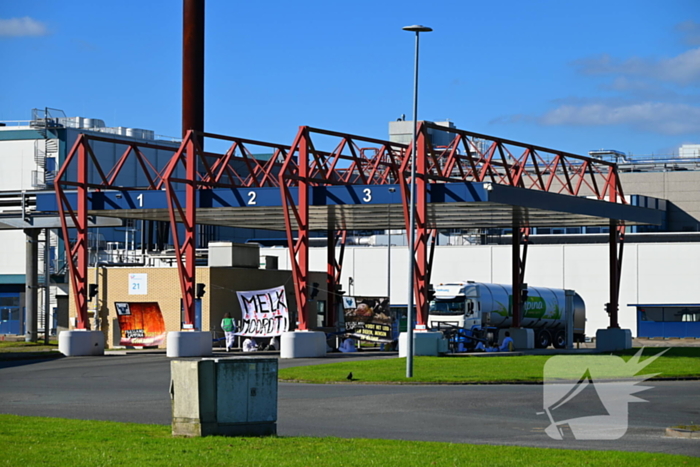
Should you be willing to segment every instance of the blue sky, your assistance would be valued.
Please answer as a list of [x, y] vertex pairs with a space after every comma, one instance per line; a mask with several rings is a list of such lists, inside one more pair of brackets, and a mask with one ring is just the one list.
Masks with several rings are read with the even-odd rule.
[[[593, 149], [615, 149], [639, 156], [670, 153], [685, 143], [700, 143], [700, 0], [479, 1], [327, 1], [247, 1], [209, 0], [206, 7], [205, 100], [206, 131], [290, 145], [300, 124], [387, 140], [388, 122], [412, 111], [414, 36], [400, 29], [409, 24], [427, 24], [435, 31], [421, 36], [419, 119], [450, 120], [463, 129], [582, 154]], [[107, 125], [150, 129], [161, 135], [179, 136], [181, 124], [181, 68], [182, 4], [181, 0], [101, 1], [1, 0], [0, 5], [0, 120], [30, 119], [32, 108], [54, 107], [71, 116], [102, 118]]]

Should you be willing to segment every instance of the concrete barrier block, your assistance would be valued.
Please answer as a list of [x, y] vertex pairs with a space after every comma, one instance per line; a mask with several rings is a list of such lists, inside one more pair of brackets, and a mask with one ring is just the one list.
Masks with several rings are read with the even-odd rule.
[[211, 333], [207, 332], [185, 331], [169, 332], [167, 335], [167, 346], [166, 355], [173, 358], [182, 357], [204, 357], [212, 355], [212, 346]]
[[[413, 332], [414, 348], [414, 356], [437, 356], [448, 351], [448, 343], [441, 332]], [[400, 333], [399, 338], [399, 357], [407, 357], [407, 345], [408, 333]]]
[[280, 358], [308, 358], [325, 357], [327, 348], [325, 333], [314, 331], [294, 331], [283, 333], [280, 340]]
[[611, 328], [606, 329], [599, 329], [596, 333], [596, 350], [604, 352], [623, 350], [632, 348], [632, 339], [631, 330], [627, 329]]
[[66, 356], [95, 356], [104, 355], [104, 334], [100, 331], [78, 330], [62, 331], [59, 335], [59, 351]]
[[505, 332], [508, 331], [513, 341], [514, 350], [518, 350], [535, 349], [535, 332], [533, 329], [525, 328], [510, 328], [508, 329], [503, 329], [499, 330], [499, 337], [498, 344], [502, 343], [505, 337]]

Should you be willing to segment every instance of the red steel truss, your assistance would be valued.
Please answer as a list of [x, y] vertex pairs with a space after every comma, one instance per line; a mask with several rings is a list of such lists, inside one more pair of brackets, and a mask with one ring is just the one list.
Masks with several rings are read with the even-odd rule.
[[432, 150], [428, 162], [429, 179], [436, 180], [487, 182], [549, 192], [570, 194], [576, 196], [593, 196], [601, 200], [608, 199], [613, 202], [625, 202], [615, 163], [541, 147], [457, 129], [450, 129], [432, 124], [423, 124], [423, 131], [430, 129], [440, 131], [448, 131], [454, 135], [452, 142], [448, 146]]
[[[580, 196], [589, 196], [615, 203], [626, 203], [617, 172], [617, 164], [598, 159], [586, 157], [462, 130], [448, 129], [454, 135], [451, 143], [443, 148], [435, 148], [428, 159], [428, 177], [435, 181], [460, 179], [465, 181], [490, 182], [529, 189]], [[610, 302], [606, 305], [611, 328], [618, 328], [619, 289], [623, 252], [624, 222], [612, 221], [610, 225]], [[513, 288], [513, 327], [519, 327], [521, 319], [521, 289], [524, 283], [529, 228], [514, 221], [513, 228], [512, 276]], [[432, 129], [446, 132], [444, 127], [425, 123], [420, 130]], [[422, 163], [419, 148], [418, 167]], [[420, 149], [421, 140], [419, 135], [418, 145]]]
[[[77, 231], [76, 243], [66, 242], [72, 285], [78, 312], [78, 328], [85, 328], [87, 324], [87, 198], [89, 190], [117, 189], [121, 190], [166, 189], [185, 312], [185, 325], [192, 325], [194, 321], [196, 222], [196, 194], [198, 190], [219, 187], [279, 187], [285, 220], [285, 228], [289, 245], [300, 329], [308, 329], [309, 207], [309, 191], [312, 186], [335, 185], [370, 185], [399, 184], [402, 190], [404, 219], [409, 230], [410, 146], [303, 126], [290, 147], [240, 138], [189, 131], [178, 149], [162, 145], [83, 135], [79, 137], [58, 173], [55, 184], [64, 237], [68, 241], [67, 216], [73, 220]], [[461, 182], [489, 182], [536, 190], [590, 197], [625, 203], [614, 163], [456, 129], [452, 129], [420, 122], [418, 129], [416, 164], [414, 276], [418, 325], [426, 324], [428, 288], [432, 253], [427, 250], [436, 226], [428, 225], [427, 208], [428, 183]], [[127, 148], [121, 157], [105, 175], [90, 145], [90, 141], [104, 141], [123, 145]], [[622, 253], [621, 243], [624, 226], [615, 221], [615, 265], [611, 265], [611, 303], [616, 311]], [[120, 184], [119, 177], [129, 157], [135, 158], [146, 177], [146, 186], [137, 187]], [[153, 166], [143, 154], [143, 147], [175, 152], [165, 168], [160, 169]], [[339, 281], [342, 262], [328, 255], [329, 292], [332, 296]], [[446, 147], [434, 148], [430, 140], [430, 131], [449, 131], [454, 139]], [[229, 143], [228, 149], [222, 154], [202, 151], [204, 137]], [[262, 146], [272, 150], [272, 156], [258, 161], [249, 150], [249, 146]], [[339, 141], [331, 152], [317, 150], [314, 139]], [[513, 272], [519, 283], [523, 282], [526, 249]], [[78, 198], [76, 211], [64, 191], [65, 187], [76, 187]], [[177, 222], [183, 223], [185, 235], [181, 244], [177, 229]], [[176, 188], [185, 185], [185, 202], [177, 197]], [[77, 160], [77, 172], [68, 179], [69, 168]], [[616, 312], [611, 314], [611, 328], [618, 322]], [[93, 165], [93, 182], [88, 179], [88, 166]], [[517, 232], [528, 227], [518, 225]], [[329, 242], [329, 249], [337, 242]]]
[[[196, 224], [197, 190], [218, 187], [247, 187], [276, 186], [275, 172], [279, 170], [278, 160], [285, 159], [288, 148], [284, 146], [251, 140], [197, 132], [190, 130], [164, 172], [163, 179], [167, 197], [173, 241], [175, 249], [185, 317], [184, 329], [193, 329], [195, 316], [196, 256]], [[201, 144], [205, 137], [230, 142], [232, 146], [222, 155], [203, 151]], [[249, 144], [273, 149], [273, 155], [267, 161], [257, 161], [248, 149]], [[185, 185], [185, 200], [184, 207], [175, 190], [180, 185]], [[181, 244], [179, 237], [177, 222], [183, 223], [184, 237]], [[239, 173], [234, 164], [237, 160], [246, 167], [246, 173]], [[185, 177], [178, 177], [175, 172], [180, 165], [184, 169]]]
[[[301, 127], [278, 175], [286, 230], [291, 259], [296, 301], [299, 312], [298, 319], [300, 331], [308, 329], [309, 220], [309, 191], [311, 186], [359, 184], [365, 185], [394, 183], [399, 178], [397, 169], [406, 146], [387, 142], [307, 127]], [[321, 135], [338, 139], [338, 143], [333, 151], [327, 152], [316, 150], [312, 135]], [[328, 272], [338, 284], [340, 267], [328, 253]], [[375, 144], [379, 147], [364, 148], [359, 144]], [[328, 287], [329, 296], [335, 293], [335, 287]], [[295, 203], [292, 187], [296, 187], [297, 199]], [[335, 242], [329, 242], [328, 249], [334, 249]], [[372, 157], [366, 156], [371, 151]]]
[[[425, 325], [427, 320], [427, 303], [431, 257], [428, 247], [432, 232], [427, 220], [427, 183], [470, 181], [481, 182], [486, 181], [529, 189], [580, 196], [584, 195], [616, 202], [624, 202], [614, 163], [470, 132], [421, 123], [418, 130], [416, 162], [415, 220], [416, 240], [413, 254], [418, 325]], [[406, 228], [409, 229], [410, 159], [410, 146], [364, 138], [358, 136], [306, 127], [301, 127], [279, 174], [289, 247], [300, 315], [300, 329], [307, 329], [306, 310], [308, 290], [308, 191], [311, 186], [349, 184], [377, 185], [399, 183], [401, 187]], [[445, 148], [432, 148], [428, 134], [430, 130], [453, 132], [453, 142]], [[316, 135], [338, 139], [334, 151], [323, 152], [316, 149], [314, 143]], [[517, 261], [517, 289], [523, 283], [527, 243], [524, 243], [523, 259]], [[292, 187], [298, 187], [298, 202], [294, 202]], [[529, 232], [528, 226], [522, 226], [523, 232]], [[521, 232], [519, 224], [514, 231]]]
[[[105, 189], [136, 190], [157, 189], [162, 182], [162, 173], [144, 155], [142, 150], [146, 148], [167, 151], [173, 151], [172, 147], [144, 142], [136, 143], [101, 136], [81, 134], [76, 140], [55, 178], [55, 188], [59, 215], [61, 220], [63, 237], [66, 247], [66, 257], [76, 309], [77, 329], [88, 329], [87, 304], [87, 282], [88, 255], [87, 234], [88, 194], [90, 190], [99, 191]], [[108, 142], [125, 146], [125, 150], [113, 166], [105, 173], [90, 144], [92, 142]], [[126, 163], [131, 158], [135, 158], [147, 182], [146, 186], [140, 187], [127, 186], [120, 184], [120, 176]], [[70, 217], [77, 231], [75, 241], [71, 243], [67, 221]], [[69, 187], [76, 190], [77, 205], [73, 206], [65, 190]], [[89, 177], [89, 168], [93, 168], [93, 178]]]
[[[280, 169], [278, 161], [284, 159], [288, 147], [241, 138], [234, 138], [206, 133], [196, 134], [189, 132], [178, 149], [166, 145], [141, 141], [136, 142], [90, 134], [80, 134], [57, 174], [55, 182], [58, 209], [61, 220], [69, 273], [76, 309], [78, 329], [87, 329], [89, 325], [87, 317], [87, 257], [87, 201], [89, 191], [114, 190], [167, 190], [170, 213], [171, 228], [177, 253], [179, 275], [183, 297], [183, 303], [186, 308], [185, 324], [192, 324], [194, 320], [194, 291], [195, 285], [194, 260], [195, 246], [194, 238], [196, 222], [195, 213], [196, 190], [220, 186], [228, 187], [247, 186], [277, 186], [276, 171]], [[93, 142], [111, 143], [125, 148], [119, 159], [108, 167], [96, 155], [91, 146]], [[196, 136], [214, 138], [230, 142], [231, 146], [223, 155], [204, 153], [196, 142]], [[124, 181], [125, 172], [124, 167], [131, 158], [136, 160], [135, 166], [143, 176], [146, 184], [139, 186]], [[156, 167], [143, 153], [144, 148], [174, 153], [164, 167]], [[272, 149], [273, 155], [269, 160], [257, 161], [247, 148], [254, 145]], [[186, 184], [184, 208], [174, 191], [177, 184]], [[181, 247], [178, 237], [177, 221], [184, 223], [185, 237]], [[68, 219], [72, 220], [76, 230], [75, 242], [70, 242]], [[234, 160], [240, 162], [247, 170], [241, 174], [231, 165]], [[68, 189], [76, 191], [77, 199], [74, 206], [66, 191]], [[127, 180], [131, 181], [135, 178], [131, 173]]]

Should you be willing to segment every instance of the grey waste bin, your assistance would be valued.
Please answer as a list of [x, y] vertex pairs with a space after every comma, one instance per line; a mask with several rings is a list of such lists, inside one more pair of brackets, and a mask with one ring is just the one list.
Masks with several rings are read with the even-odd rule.
[[241, 357], [231, 358], [191, 360], [172, 360], [171, 365], [172, 432], [176, 436], [204, 436], [215, 435], [238, 436], [276, 435], [277, 404], [277, 379], [278, 361], [274, 358]]

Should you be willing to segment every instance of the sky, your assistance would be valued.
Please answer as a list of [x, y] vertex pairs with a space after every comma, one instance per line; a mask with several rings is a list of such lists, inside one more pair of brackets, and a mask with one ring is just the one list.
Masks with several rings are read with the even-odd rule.
[[[412, 113], [415, 36], [401, 27], [420, 23], [434, 29], [420, 37], [418, 120], [453, 121], [457, 128], [583, 155], [594, 149], [615, 149], [637, 157], [674, 154], [682, 144], [700, 143], [700, 0], [590, 0], [582, 1], [536, 0], [444, 1], [431, 3], [417, 0], [289, 1], [208, 0], [206, 6], [205, 69], [205, 131], [290, 145], [301, 125], [388, 140], [388, 122]], [[107, 125], [149, 129], [160, 135], [180, 137], [181, 128], [182, 0], [101, 1], [87, 0], [0, 0], [0, 121], [31, 119], [31, 109], [48, 107], [63, 110], [66, 115], [103, 119]]]

